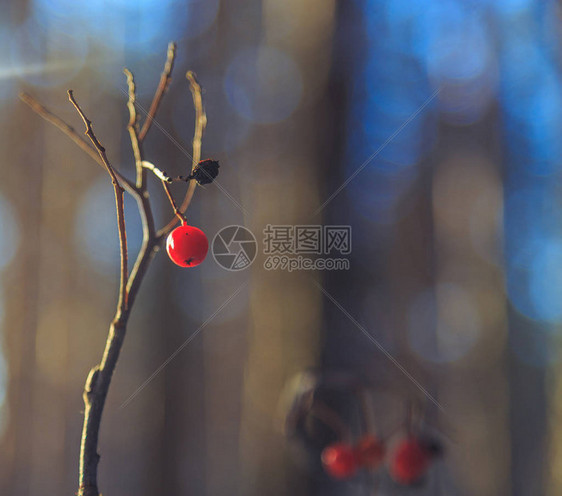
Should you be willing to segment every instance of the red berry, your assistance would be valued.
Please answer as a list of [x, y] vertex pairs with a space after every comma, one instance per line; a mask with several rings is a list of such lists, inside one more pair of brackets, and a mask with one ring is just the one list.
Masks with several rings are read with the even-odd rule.
[[345, 479], [354, 475], [358, 469], [358, 464], [356, 455], [352, 447], [344, 443], [335, 443], [325, 448], [322, 453], [322, 462], [327, 473], [332, 477], [336, 479]]
[[364, 467], [372, 470], [378, 468], [382, 462], [384, 458], [386, 450], [384, 443], [375, 436], [371, 434], [368, 434], [363, 437], [356, 446], [355, 451], [359, 464]]
[[430, 464], [433, 454], [426, 444], [413, 436], [401, 442], [396, 449], [389, 469], [391, 475], [396, 482], [406, 485], [413, 484], [419, 481], [425, 474]]
[[171, 260], [178, 265], [182, 267], [192, 267], [200, 264], [205, 259], [208, 249], [208, 240], [203, 231], [195, 227], [184, 224], [174, 229], [168, 236], [166, 244], [166, 249]]

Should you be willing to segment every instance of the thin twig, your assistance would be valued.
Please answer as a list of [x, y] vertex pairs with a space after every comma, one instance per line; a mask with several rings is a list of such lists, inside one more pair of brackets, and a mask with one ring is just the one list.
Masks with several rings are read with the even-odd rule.
[[[36, 113], [48, 122], [52, 124], [60, 130], [66, 135], [97, 163], [105, 170], [105, 166], [96, 149], [92, 148], [78, 133], [74, 128], [48, 109], [38, 102], [35, 98], [28, 94], [24, 93], [20, 93], [19, 98], [25, 103]], [[121, 185], [132, 195], [136, 194], [133, 183], [126, 178], [118, 171], [114, 171]]]
[[[202, 139], [207, 122], [207, 120], [202, 98], [202, 92], [201, 87], [197, 80], [195, 75], [192, 71], [188, 71], [186, 77], [189, 82], [196, 114], [195, 123], [195, 130], [193, 140], [193, 146], [192, 163], [190, 173], [191, 174], [201, 159], [201, 149]], [[196, 181], [191, 181], [181, 205], [178, 210], [183, 214], [188, 207], [192, 199], [196, 186]], [[172, 220], [158, 232], [158, 237], [165, 237], [170, 230], [176, 225], [178, 218], [176, 215]]]
[[170, 81], [175, 59], [176, 49], [176, 42], [169, 42], [167, 53], [167, 58], [164, 69], [161, 75], [160, 81], [154, 96], [145, 121], [138, 136], [139, 141], [142, 142], [150, 128], [160, 105], [162, 99], [168, 88]]
[[[194, 136], [192, 146], [193, 146], [192, 163], [190, 175], [201, 160], [202, 139], [207, 123], [207, 119], [202, 98], [202, 90], [195, 74], [191, 71], [187, 71], [186, 76], [189, 82], [196, 114]], [[181, 212], [185, 212], [191, 201], [197, 183], [193, 180], [189, 185], [188, 190], [180, 208]]]
[[130, 117], [127, 127], [129, 133], [135, 161], [136, 171], [136, 187], [142, 191], [146, 189], [146, 172], [143, 168], [142, 163], [142, 156], [141, 143], [138, 134], [138, 116], [135, 105], [136, 103], [136, 88], [133, 74], [125, 67], [123, 71], [127, 78], [128, 90], [128, 99], [127, 106], [129, 111]]
[[91, 122], [86, 116], [74, 98], [72, 90], [68, 90], [68, 96], [70, 101], [74, 106], [84, 122], [86, 129], [85, 133], [90, 139], [97, 151], [104, 165], [112, 180], [115, 194], [118, 225], [120, 246], [121, 263], [120, 294], [118, 304], [118, 308], [125, 310], [127, 307], [127, 293], [126, 289], [128, 274], [128, 270], [127, 241], [125, 224], [124, 209], [123, 188], [118, 179], [115, 171], [107, 158], [105, 149], [98, 140], [93, 131]]

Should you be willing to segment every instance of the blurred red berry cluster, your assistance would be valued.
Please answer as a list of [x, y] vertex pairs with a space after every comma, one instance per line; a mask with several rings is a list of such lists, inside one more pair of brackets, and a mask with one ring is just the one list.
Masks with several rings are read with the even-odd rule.
[[[367, 474], [389, 478], [396, 484], [403, 486], [421, 486], [427, 478], [434, 461], [442, 455], [443, 450], [438, 437], [425, 421], [423, 409], [414, 407], [414, 402], [410, 399], [401, 402], [405, 407], [401, 416], [391, 413], [391, 428], [381, 429], [377, 424], [377, 418], [367, 400], [373, 396], [370, 386], [350, 375], [334, 374], [320, 376], [309, 373], [301, 376], [298, 386], [291, 389], [290, 407], [286, 419], [286, 433], [305, 445], [310, 456], [319, 458], [324, 472], [333, 480], [350, 480], [362, 471]], [[387, 435], [382, 435], [383, 430], [388, 430]]]
[[[347, 479], [353, 477], [359, 469], [364, 468], [372, 471], [380, 468], [383, 464], [387, 453], [386, 444], [370, 433], [361, 438], [357, 444], [353, 445], [343, 442], [334, 443], [326, 447], [322, 453], [322, 462], [326, 472], [335, 479]], [[423, 479], [434, 458], [439, 455], [440, 451], [434, 449], [434, 444], [420, 438], [411, 436], [403, 439], [399, 442], [388, 458], [388, 470], [392, 478], [398, 483], [404, 485], [415, 485]]]

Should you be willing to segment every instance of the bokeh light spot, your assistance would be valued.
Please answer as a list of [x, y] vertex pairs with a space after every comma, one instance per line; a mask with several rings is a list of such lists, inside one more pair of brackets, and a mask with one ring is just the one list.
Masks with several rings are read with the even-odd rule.
[[57, 86], [71, 79], [84, 65], [88, 51], [88, 41], [78, 25], [70, 25], [64, 30], [52, 30], [40, 24], [35, 16], [31, 16], [14, 30], [10, 42], [10, 50], [13, 70], [19, 77], [28, 83], [39, 86]]
[[82, 36], [110, 48], [120, 47], [129, 52], [146, 55], [158, 51], [171, 39], [178, 41], [199, 36], [209, 29], [216, 19], [220, 0], [138, 0], [134, 2], [123, 0], [93, 0], [79, 3], [69, 0], [33, 0], [33, 14], [49, 31], [64, 32], [78, 28]]
[[390, 172], [382, 171], [378, 168], [369, 166], [360, 172], [361, 177], [351, 181], [345, 189], [347, 195], [356, 214], [372, 223], [383, 225], [395, 223], [407, 213], [411, 204], [405, 200], [417, 177], [418, 172], [416, 168], [406, 168], [401, 170], [398, 165], [386, 163], [386, 167], [397, 169]]
[[445, 115], [445, 119], [452, 122], [465, 124], [477, 121], [484, 113], [495, 94], [497, 82], [497, 65], [492, 52], [492, 45], [480, 20], [473, 14], [464, 13], [462, 17], [462, 23], [454, 22], [437, 31], [440, 36], [433, 36], [428, 48], [426, 59], [426, 65], [429, 76], [436, 86], [443, 87], [439, 99], [440, 106]]
[[533, 0], [487, 0], [491, 6], [501, 13], [505, 15], [511, 15], [518, 14], [529, 8], [533, 4]]
[[[89, 259], [93, 269], [106, 274], [114, 274], [120, 263], [119, 246], [114, 194], [110, 181], [104, 176], [100, 176], [85, 193], [75, 219], [75, 235], [79, 251]], [[136, 254], [140, 248], [142, 237], [142, 230], [136, 203], [129, 195], [125, 193], [125, 216], [129, 254]]]
[[235, 56], [227, 69], [224, 81], [224, 90], [230, 104], [240, 115], [249, 120], [258, 123], [275, 123], [284, 120], [294, 112], [300, 102], [303, 89], [301, 73], [295, 62], [285, 53], [274, 48], [266, 46], [244, 49]]
[[480, 319], [478, 310], [473, 299], [467, 291], [458, 285], [447, 283], [440, 283], [435, 288], [423, 291], [414, 299], [409, 312], [409, 320], [408, 337], [411, 348], [420, 356], [428, 361], [440, 363], [445, 362], [452, 362], [460, 359], [473, 349], [480, 334]]

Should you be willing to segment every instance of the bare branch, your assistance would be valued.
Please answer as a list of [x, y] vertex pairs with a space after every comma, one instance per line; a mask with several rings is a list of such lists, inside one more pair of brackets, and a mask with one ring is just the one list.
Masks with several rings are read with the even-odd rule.
[[[201, 87], [195, 75], [192, 71], [188, 71], [186, 77], [189, 82], [196, 114], [195, 123], [195, 129], [193, 141], [193, 145], [192, 163], [190, 173], [191, 174], [201, 159], [201, 147], [203, 134], [207, 123], [207, 120], [202, 98], [202, 92]], [[182, 214], [186, 211], [192, 199], [196, 186], [196, 181], [190, 181], [186, 194], [178, 210]], [[176, 225], [178, 218], [177, 216], [159, 231], [158, 236], [163, 237]]]
[[176, 42], [169, 42], [167, 53], [167, 58], [163, 72], [162, 72], [160, 80], [144, 123], [138, 137], [139, 141], [142, 142], [149, 130], [155, 117], [163, 97], [168, 88], [171, 79], [171, 75], [174, 65], [176, 50]]
[[[185, 221], [184, 213], [192, 198], [197, 179], [193, 173], [201, 158], [201, 141], [206, 122], [200, 87], [192, 73], [187, 74], [196, 111], [196, 126], [193, 141], [193, 159], [190, 176], [171, 178], [163, 171], [143, 158], [142, 142], [154, 119], [162, 98], [168, 88], [175, 57], [175, 43], [169, 43], [167, 61], [146, 120], [140, 132], [135, 104], [136, 100], [134, 77], [129, 70], [125, 69], [129, 89], [128, 96], [129, 121], [128, 129], [134, 154], [137, 171], [136, 185], [124, 177], [112, 167], [106, 155], [106, 151], [95, 135], [92, 124], [76, 101], [70, 89], [67, 96], [84, 122], [85, 133], [93, 144], [93, 148], [69, 125], [28, 95], [23, 94], [19, 97], [43, 118], [60, 129], [94, 160], [106, 170], [110, 176], [114, 187], [119, 234], [121, 261], [119, 297], [115, 316], [111, 323], [101, 363], [91, 370], [86, 381], [83, 395], [85, 407], [80, 453], [80, 467], [78, 496], [100, 496], [97, 484], [97, 470], [99, 459], [97, 449], [101, 419], [107, 395], [124, 339], [131, 309], [150, 262], [162, 243], [165, 234], [180, 220]], [[136, 198], [143, 228], [143, 242], [130, 275], [128, 273], [128, 256], [123, 197], [123, 187]], [[146, 188], [146, 176], [149, 169], [160, 179], [176, 216], [162, 231], [156, 232], [150, 201]], [[169, 186], [172, 181], [191, 181], [180, 208], [174, 201]], [[213, 179], [217, 173], [211, 173]]]
[[[77, 132], [74, 128], [48, 109], [38, 102], [35, 98], [28, 94], [24, 93], [20, 93], [19, 98], [25, 103], [36, 113], [48, 122], [52, 124], [60, 130], [66, 135], [97, 163], [103, 168], [106, 168], [104, 163], [97, 151], [88, 144]], [[115, 174], [122, 185], [126, 190], [134, 196], [137, 194], [133, 184], [118, 171], [114, 170]]]
[[72, 90], [68, 90], [68, 96], [70, 101], [74, 106], [84, 122], [86, 129], [85, 133], [90, 139], [97, 151], [104, 165], [112, 180], [115, 194], [118, 225], [120, 245], [121, 263], [121, 272], [118, 308], [122, 311], [126, 310], [127, 306], [127, 290], [126, 290], [128, 274], [128, 267], [127, 242], [124, 212], [123, 189], [120, 184], [115, 172], [106, 155], [105, 149], [98, 140], [93, 131], [91, 122], [86, 116], [74, 98]]

